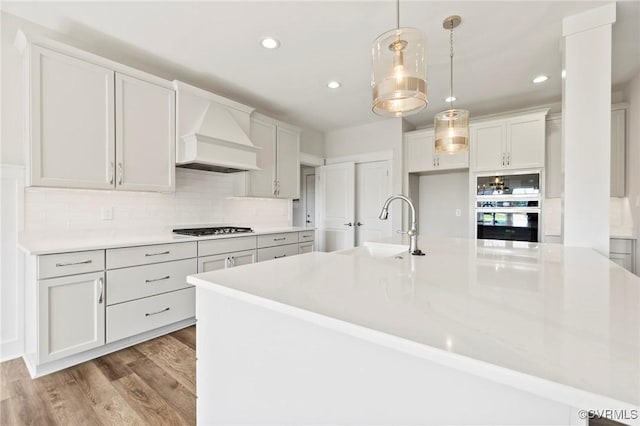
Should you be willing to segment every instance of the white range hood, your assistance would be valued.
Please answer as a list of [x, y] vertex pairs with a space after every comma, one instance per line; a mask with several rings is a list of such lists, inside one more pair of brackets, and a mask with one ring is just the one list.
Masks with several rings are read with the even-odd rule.
[[253, 145], [249, 137], [250, 115], [254, 109], [178, 81], [174, 81], [176, 92], [177, 133], [176, 166], [186, 168], [226, 173], [260, 169], [257, 165], [257, 152], [261, 149]]

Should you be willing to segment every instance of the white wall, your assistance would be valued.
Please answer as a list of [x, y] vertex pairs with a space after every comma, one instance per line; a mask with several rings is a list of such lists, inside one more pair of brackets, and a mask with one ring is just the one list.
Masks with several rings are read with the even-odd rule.
[[325, 158], [325, 134], [321, 132], [315, 130], [307, 129], [303, 129], [301, 136], [300, 146], [301, 152], [314, 155], [320, 157]]
[[[419, 178], [419, 218], [418, 225], [420, 234], [429, 237], [451, 237], [468, 238], [473, 236], [469, 229], [469, 173], [465, 171], [452, 171], [452, 172], [424, 175]], [[455, 216], [456, 209], [460, 209], [461, 216]]]
[[[627, 153], [627, 182], [628, 198], [632, 216], [636, 231], [637, 236], [640, 232], [640, 72], [629, 84], [625, 92], [626, 96], [626, 100], [629, 104], [628, 114], [627, 118], [628, 122]], [[636, 268], [640, 276], [640, 247], [636, 246]]]

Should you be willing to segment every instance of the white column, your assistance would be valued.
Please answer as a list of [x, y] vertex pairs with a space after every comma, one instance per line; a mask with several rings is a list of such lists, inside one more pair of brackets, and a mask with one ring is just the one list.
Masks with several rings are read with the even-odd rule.
[[610, 158], [611, 59], [612, 41], [612, 26], [616, 18], [615, 2], [563, 19], [563, 34], [565, 43], [564, 60], [566, 75], [563, 90], [563, 108], [564, 184], [564, 216], [563, 221], [565, 245], [572, 246], [591, 247], [608, 257], [609, 249]]

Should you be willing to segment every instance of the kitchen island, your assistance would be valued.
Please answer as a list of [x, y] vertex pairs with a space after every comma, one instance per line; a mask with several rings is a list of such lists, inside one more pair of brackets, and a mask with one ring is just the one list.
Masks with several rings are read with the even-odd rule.
[[640, 424], [640, 279], [592, 250], [550, 244], [454, 239], [420, 239], [420, 246], [427, 256], [410, 256], [397, 238], [384, 244], [372, 244], [345, 252], [309, 254], [187, 277], [189, 283], [196, 285], [198, 423], [208, 424], [586, 424], [587, 410], [630, 424]]

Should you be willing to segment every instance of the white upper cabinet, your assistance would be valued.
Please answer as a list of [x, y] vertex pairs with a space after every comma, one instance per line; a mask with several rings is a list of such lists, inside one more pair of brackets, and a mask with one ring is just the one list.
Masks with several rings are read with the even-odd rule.
[[427, 130], [420, 130], [408, 133], [404, 136], [405, 150], [405, 156], [408, 173], [416, 173], [441, 170], [461, 169], [468, 168], [469, 164], [469, 159], [468, 152], [455, 153], [451, 154], [441, 154], [435, 153], [434, 136], [434, 131], [431, 129]]
[[171, 191], [174, 186], [175, 156], [175, 91], [118, 73], [116, 74], [116, 187], [129, 190], [150, 191]]
[[471, 124], [470, 129], [470, 142], [471, 170], [476, 171], [491, 171], [505, 169], [518, 169], [544, 167], [545, 157], [545, 117], [547, 110], [523, 115]]
[[172, 191], [174, 187], [175, 149], [175, 94], [169, 82], [85, 52], [53, 42], [44, 42], [43, 46], [36, 44], [30, 45], [30, 155], [28, 185], [73, 188], [110, 189], [122, 189], [146, 191]]
[[300, 190], [300, 133], [278, 125], [276, 133], [276, 195], [281, 198], [299, 198]]
[[297, 129], [259, 114], [253, 114], [251, 121], [251, 139], [254, 144], [261, 149], [258, 153], [257, 160], [257, 166], [262, 170], [247, 171], [246, 196], [289, 198], [298, 198], [300, 189], [300, 133]]
[[406, 168], [408, 173], [421, 172], [433, 169], [434, 165], [433, 153], [434, 137], [434, 133], [432, 129], [427, 131], [417, 131], [408, 133], [404, 136]]
[[108, 189], [114, 188], [114, 164], [115, 160], [114, 129], [114, 74], [113, 70], [96, 65], [34, 45], [31, 50], [31, 129], [30, 184], [37, 186]]

